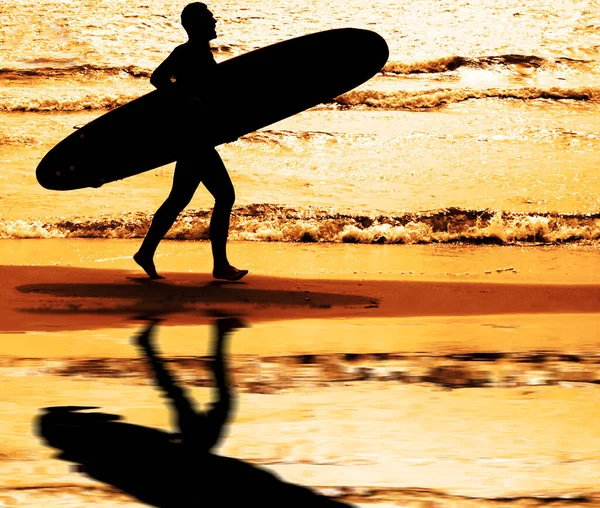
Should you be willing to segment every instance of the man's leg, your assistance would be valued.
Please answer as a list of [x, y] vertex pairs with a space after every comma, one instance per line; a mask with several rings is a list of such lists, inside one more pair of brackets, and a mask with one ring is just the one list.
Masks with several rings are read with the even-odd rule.
[[235, 192], [229, 175], [217, 151], [213, 148], [207, 148], [204, 157], [207, 163], [203, 172], [202, 182], [215, 199], [210, 225], [210, 237], [214, 263], [213, 276], [220, 279], [231, 280], [238, 280], [247, 274], [248, 270], [239, 270], [230, 264], [227, 257], [226, 247], [229, 229], [231, 212], [235, 201]]
[[134, 256], [134, 260], [143, 268], [150, 278], [155, 279], [162, 278], [156, 271], [153, 258], [158, 245], [169, 230], [181, 212], [190, 202], [201, 180], [202, 171], [198, 166], [205, 163], [193, 157], [187, 156], [178, 161], [175, 168], [172, 188], [168, 197], [155, 214], [150, 227], [139, 250]]

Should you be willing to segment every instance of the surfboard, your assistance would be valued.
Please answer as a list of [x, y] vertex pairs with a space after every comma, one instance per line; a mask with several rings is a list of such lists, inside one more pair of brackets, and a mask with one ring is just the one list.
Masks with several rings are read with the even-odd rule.
[[218, 146], [332, 99], [362, 84], [382, 69], [389, 55], [388, 47], [384, 39], [374, 31], [352, 28], [340, 28], [314, 33], [282, 41], [219, 63], [211, 82], [210, 100], [200, 107], [185, 104], [175, 85], [148, 93], [95, 119], [63, 139], [43, 157], [36, 169], [37, 181], [49, 190], [69, 190], [94, 187], [135, 175], [176, 161], [182, 141]]

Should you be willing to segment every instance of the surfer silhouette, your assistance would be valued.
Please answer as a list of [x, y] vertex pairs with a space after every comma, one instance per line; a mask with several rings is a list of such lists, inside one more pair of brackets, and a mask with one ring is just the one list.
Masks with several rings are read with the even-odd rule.
[[239, 400], [228, 372], [227, 347], [233, 331], [248, 325], [236, 317], [219, 317], [214, 321], [211, 344], [212, 358], [206, 365], [213, 374], [212, 403], [199, 405], [193, 400], [191, 391], [180, 384], [171, 371], [170, 361], [163, 358], [156, 343], [155, 331], [162, 319], [153, 316], [133, 340], [147, 362], [155, 385], [170, 407], [171, 419], [177, 430], [173, 432], [123, 421], [123, 417], [117, 414], [87, 411], [100, 408], [93, 406], [64, 406], [46, 407], [35, 423], [36, 433], [46, 445], [57, 449], [56, 458], [73, 463], [72, 469], [90, 478], [114, 487], [148, 505], [160, 508], [220, 508], [257, 506], [263, 508], [353, 508], [350, 504], [325, 496], [308, 487], [287, 482], [272, 471], [243, 460], [218, 454], [216, 449], [224, 438]]
[[[249, 271], [237, 269], [228, 262], [226, 247], [231, 213], [235, 199], [235, 192], [231, 180], [222, 160], [214, 147], [192, 136], [183, 120], [181, 141], [170, 194], [155, 214], [149, 229], [138, 252], [132, 257], [151, 279], [164, 278], [157, 273], [153, 258], [159, 243], [169, 230], [182, 210], [188, 205], [201, 182], [215, 199], [209, 230], [213, 259], [213, 278], [231, 281], [241, 280]], [[188, 35], [188, 41], [178, 46], [154, 71], [150, 80], [151, 84], [159, 89], [170, 86], [175, 82], [180, 94], [184, 97], [184, 108], [201, 108], [210, 91], [211, 76], [217, 65], [211, 53], [210, 41], [216, 38], [216, 19], [204, 3], [194, 2], [185, 6], [181, 14], [181, 22]]]

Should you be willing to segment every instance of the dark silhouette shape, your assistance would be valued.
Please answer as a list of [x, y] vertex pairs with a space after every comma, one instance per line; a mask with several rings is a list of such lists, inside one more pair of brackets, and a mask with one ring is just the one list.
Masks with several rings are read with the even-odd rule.
[[[178, 93], [178, 84], [154, 90], [100, 116], [69, 135], [48, 151], [36, 168], [36, 178], [44, 188], [63, 191], [91, 187], [96, 188], [177, 161], [185, 138], [217, 146], [275, 123], [314, 106], [330, 101], [365, 82], [381, 70], [389, 56], [389, 49], [384, 39], [373, 31], [353, 28], [338, 28], [308, 34], [278, 42], [220, 62], [209, 79], [203, 79], [191, 97], [200, 97], [201, 104], [184, 93]], [[201, 102], [205, 95], [210, 97], [209, 101]], [[204, 54], [210, 60], [207, 50]]]
[[[252, 289], [243, 284], [212, 282], [203, 285], [189, 284], [171, 284], [167, 282], [148, 282], [144, 284], [78, 283], [44, 283], [23, 285], [15, 288], [18, 292], [69, 298], [77, 297], [84, 298], [114, 298], [158, 303], [163, 308], [172, 306], [179, 311], [183, 310], [179, 306], [186, 303], [223, 304], [239, 304], [281, 307], [309, 307], [328, 308], [334, 306], [355, 306], [360, 307], [377, 302], [375, 298], [363, 295], [296, 290], [276, 289]], [[145, 308], [141, 305], [139, 311]], [[57, 310], [49, 308], [50, 312]]]
[[[214, 265], [213, 274], [214, 278], [234, 281], [239, 280], [247, 274], [248, 270], [239, 270], [230, 264], [227, 257], [226, 248], [231, 213], [235, 199], [234, 188], [228, 173], [217, 151], [208, 140], [200, 142], [196, 130], [192, 124], [194, 117], [190, 114], [187, 121], [182, 115], [181, 124], [177, 128], [182, 130], [171, 193], [155, 214], [150, 227], [139, 250], [133, 257], [137, 264], [141, 266], [151, 279], [164, 278], [157, 273], [153, 259], [156, 249], [181, 212], [190, 202], [201, 181], [215, 199], [209, 230]], [[217, 65], [211, 52], [210, 41], [217, 37], [215, 29], [216, 21], [204, 3], [196, 2], [186, 5], [181, 14], [181, 22], [189, 37], [188, 41], [174, 49], [152, 74], [150, 81], [158, 89], [169, 89], [173, 81], [188, 108], [203, 110], [205, 101], [210, 100], [210, 88]]]
[[[104, 316], [97, 326], [106, 327], [106, 319], [110, 316], [121, 316], [126, 319], [132, 315], [185, 314], [189, 316], [188, 321], [192, 323], [203, 322], [201, 314], [214, 309], [221, 309], [230, 314], [238, 314], [251, 313], [254, 317], [269, 314], [274, 307], [280, 316], [288, 315], [298, 317], [294, 309], [303, 308], [317, 311], [338, 308], [343, 316], [349, 306], [361, 309], [379, 304], [377, 299], [364, 295], [296, 290], [274, 289], [253, 289], [242, 283], [212, 281], [204, 284], [171, 284], [165, 281], [152, 281], [145, 279], [140, 283], [106, 284], [102, 283], [71, 283], [31, 284], [15, 287], [17, 291], [28, 294], [45, 295], [53, 302], [50, 306], [40, 298], [34, 307], [16, 308], [19, 312], [42, 315], [59, 315], [84, 314]], [[78, 301], [78, 305], [66, 305], [60, 308], [60, 300], [53, 298], [84, 298], [85, 302]], [[98, 299], [118, 299], [118, 304], [111, 302], [105, 306], [98, 306]]]
[[271, 472], [237, 459], [215, 455], [212, 451], [222, 437], [226, 423], [235, 404], [234, 395], [229, 391], [224, 352], [224, 344], [229, 333], [243, 324], [235, 318], [220, 318], [215, 322], [214, 357], [214, 373], [217, 395], [211, 409], [203, 412], [196, 409], [186, 395], [185, 391], [177, 385], [152, 344], [152, 333], [159, 320], [153, 319], [136, 338], [140, 349], [148, 359], [158, 386], [170, 403], [179, 432], [172, 433], [119, 421], [121, 416], [101, 412], [87, 413], [80, 411], [98, 408], [69, 406], [45, 408], [44, 414], [36, 421], [38, 434], [50, 446], [63, 450], [56, 457], [79, 464], [79, 470], [100, 481], [112, 485], [145, 503], [162, 508], [258, 506], [277, 507], [312, 507], [347, 508], [351, 505], [322, 496], [308, 488], [284, 482]]

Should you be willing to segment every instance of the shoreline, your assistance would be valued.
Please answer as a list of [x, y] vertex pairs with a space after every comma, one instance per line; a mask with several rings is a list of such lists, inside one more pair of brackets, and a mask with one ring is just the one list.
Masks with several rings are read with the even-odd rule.
[[[303, 279], [310, 278], [392, 280], [451, 281], [552, 284], [600, 284], [600, 246], [567, 244], [558, 246], [472, 245], [458, 244], [392, 245], [229, 241], [228, 246], [229, 258], [234, 266], [250, 270], [249, 278], [260, 275]], [[139, 247], [140, 239], [52, 238], [48, 239], [0, 239], [0, 265], [105, 268], [132, 271], [132, 276], [143, 278], [144, 274], [132, 257]], [[165, 240], [160, 244], [155, 259], [159, 273], [183, 273], [210, 274], [212, 267], [209, 241]]]

